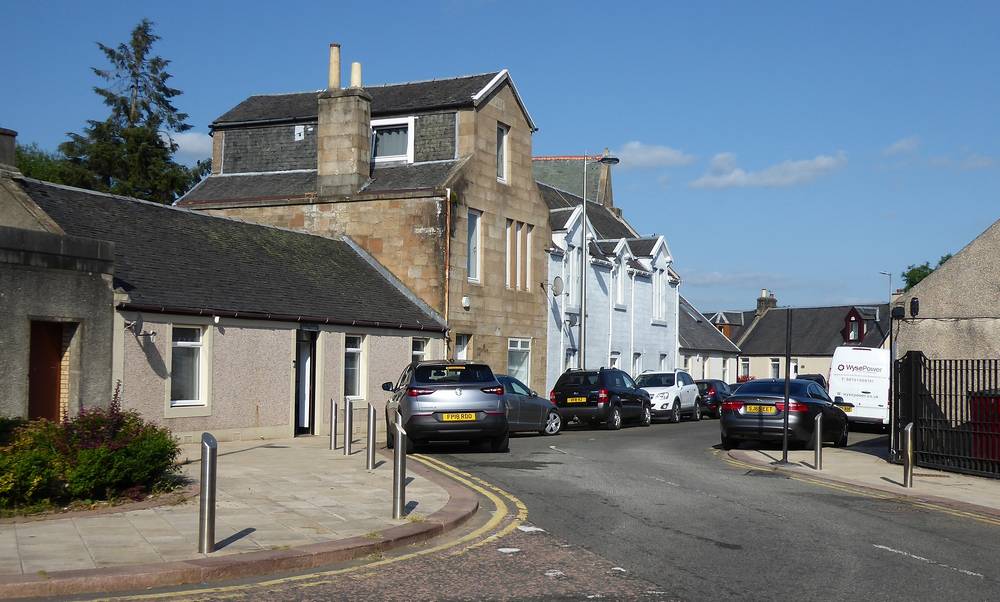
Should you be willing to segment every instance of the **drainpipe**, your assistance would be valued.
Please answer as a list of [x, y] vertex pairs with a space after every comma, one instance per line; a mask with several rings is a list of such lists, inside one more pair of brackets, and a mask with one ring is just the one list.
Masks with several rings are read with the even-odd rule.
[[675, 340], [674, 351], [674, 359], [675, 369], [678, 365], [679, 355], [679, 284], [674, 287], [675, 295], [675, 305], [674, 328], [674, 336]]
[[609, 306], [608, 348], [605, 358], [610, 364], [610, 355], [612, 347], [613, 333], [614, 311], [616, 288], [616, 274], [618, 273], [617, 266], [614, 266], [611, 273], [612, 278], [610, 283], [608, 299]]
[[630, 353], [628, 361], [630, 362], [629, 367], [634, 360], [634, 343], [635, 321], [635, 280], [636, 274], [634, 270], [630, 273], [631, 279], [631, 289], [629, 314], [630, 320]]
[[[450, 187], [445, 187], [445, 206], [446, 227], [445, 236], [444, 289], [444, 303], [443, 303], [445, 323], [450, 328], [449, 303], [450, 297], [450, 236], [451, 214], [450, 208], [451, 204], [451, 191]], [[445, 354], [446, 358], [451, 358], [451, 342], [450, 337], [446, 333], [445, 340], [446, 349]]]

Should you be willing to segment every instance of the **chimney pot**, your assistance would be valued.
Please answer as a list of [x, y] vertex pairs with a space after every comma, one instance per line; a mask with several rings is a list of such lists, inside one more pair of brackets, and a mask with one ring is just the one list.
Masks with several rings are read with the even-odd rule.
[[7, 166], [13, 169], [16, 163], [16, 140], [17, 132], [12, 130], [0, 127], [0, 166]]
[[350, 88], [362, 88], [362, 71], [360, 62], [352, 62], [351, 67], [351, 71]]
[[340, 89], [341, 85], [340, 49], [340, 43], [331, 43], [329, 47], [329, 61], [328, 84], [328, 89], [333, 90]]

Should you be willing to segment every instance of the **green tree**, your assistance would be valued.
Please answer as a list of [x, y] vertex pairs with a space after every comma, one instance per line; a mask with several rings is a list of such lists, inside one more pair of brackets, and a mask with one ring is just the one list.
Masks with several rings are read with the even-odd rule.
[[173, 156], [178, 148], [170, 134], [188, 130], [187, 115], [176, 108], [171, 101], [182, 92], [167, 85], [171, 76], [166, 70], [170, 62], [152, 54], [152, 46], [161, 38], [153, 32], [153, 23], [144, 18], [134, 29], [128, 42], [112, 47], [97, 43], [112, 67], [108, 69], [92, 68], [95, 74], [107, 83], [107, 87], [94, 87], [95, 91], [110, 109], [110, 115], [104, 120], [89, 120], [82, 133], [70, 133], [68, 141], [60, 145], [60, 150], [76, 171], [73, 184], [91, 189], [136, 197], [163, 203], [171, 203], [201, 179], [211, 169], [209, 160], [199, 161], [195, 167], [189, 168], [174, 161]]
[[21, 173], [28, 177], [56, 183], [82, 187], [91, 187], [92, 177], [88, 171], [79, 165], [69, 162], [64, 155], [58, 152], [50, 152], [40, 148], [35, 142], [28, 145], [16, 145], [16, 166]]
[[909, 265], [907, 269], [902, 275], [906, 285], [904, 289], [908, 290], [910, 289], [929, 275], [936, 269], [941, 267], [946, 261], [953, 256], [950, 254], [944, 254], [934, 268], [930, 266], [929, 262], [917, 265]]

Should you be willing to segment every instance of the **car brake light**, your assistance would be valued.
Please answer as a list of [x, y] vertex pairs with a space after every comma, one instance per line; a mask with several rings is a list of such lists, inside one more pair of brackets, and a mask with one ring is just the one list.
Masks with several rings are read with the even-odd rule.
[[716, 391], [714, 387], [713, 386], [709, 386], [707, 390], [707, 394], [710, 396], [714, 396], [716, 393]]
[[554, 405], [558, 404], [557, 403], [557, 399], [556, 394], [554, 389], [550, 391], [549, 396], [549, 401]]
[[407, 397], [417, 397], [421, 395], [429, 395], [434, 393], [434, 390], [428, 389], [424, 389], [409, 387], [407, 390]]
[[[792, 399], [789, 404], [789, 412], [796, 413], [805, 413], [809, 411], [809, 405]], [[783, 411], [785, 405], [783, 401], [779, 402], [775, 402], [775, 406], [778, 411]]]
[[496, 386], [492, 387], [487, 387], [481, 388], [481, 392], [495, 394], [499, 396], [502, 396], [504, 392], [504, 388], [501, 386]]
[[604, 403], [608, 401], [609, 394], [607, 389], [602, 388], [598, 392], [598, 403]]
[[742, 409], [745, 403], [738, 401], [725, 401], [722, 405], [722, 409], [732, 411], [738, 411]]

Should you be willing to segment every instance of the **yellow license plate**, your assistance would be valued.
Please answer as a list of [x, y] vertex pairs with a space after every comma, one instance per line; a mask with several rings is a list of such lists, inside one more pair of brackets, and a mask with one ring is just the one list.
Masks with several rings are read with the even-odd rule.
[[745, 408], [745, 414], [776, 414], [777, 410], [774, 406], [762, 405], [746, 405]]
[[853, 408], [848, 406], [837, 406], [839, 407], [846, 413], [851, 413], [853, 410]]
[[570, 397], [568, 398], [567, 399], [567, 403], [586, 403], [588, 398], [584, 397]]
[[443, 421], [477, 421], [476, 413], [470, 413], [446, 413], [442, 415]]

